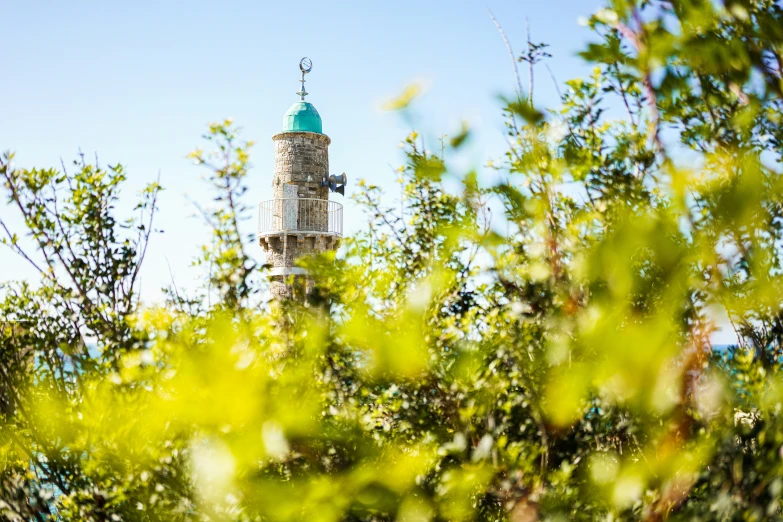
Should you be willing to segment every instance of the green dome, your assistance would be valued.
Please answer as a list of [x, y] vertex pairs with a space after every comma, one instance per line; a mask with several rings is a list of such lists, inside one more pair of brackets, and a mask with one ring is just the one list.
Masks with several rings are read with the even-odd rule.
[[289, 132], [304, 131], [318, 133], [322, 133], [322, 121], [318, 112], [310, 102], [300, 101], [293, 104], [286, 113], [283, 120], [283, 132]]

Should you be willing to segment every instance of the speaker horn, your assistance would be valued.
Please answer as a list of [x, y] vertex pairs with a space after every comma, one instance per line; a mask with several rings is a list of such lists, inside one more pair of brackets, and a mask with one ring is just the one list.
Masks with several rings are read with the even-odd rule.
[[338, 175], [330, 175], [322, 181], [321, 185], [329, 187], [330, 191], [339, 193], [344, 196], [345, 190], [345, 185], [347, 182], [347, 177], [345, 173]]
[[343, 173], [339, 175], [330, 175], [329, 180], [331, 181], [330, 182], [343, 185], [347, 184], [347, 177], [345, 173]]

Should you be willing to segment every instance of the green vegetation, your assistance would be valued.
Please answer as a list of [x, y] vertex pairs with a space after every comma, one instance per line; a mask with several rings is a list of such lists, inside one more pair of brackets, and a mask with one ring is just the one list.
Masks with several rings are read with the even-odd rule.
[[[121, 166], [103, 168], [81, 160], [68, 169], [16, 169], [9, 153], [0, 163], [8, 200], [23, 215], [26, 231], [6, 230], [6, 244], [27, 259], [40, 275], [35, 284], [8, 283], [3, 288], [0, 381], [0, 509], [9, 520], [223, 520], [310, 521], [761, 520], [783, 518], [783, 264], [783, 124], [783, 8], [773, 0], [616, 1], [589, 19], [596, 38], [582, 56], [596, 66], [592, 77], [568, 81], [560, 106], [540, 112], [521, 93], [506, 105], [509, 152], [494, 164], [504, 182], [485, 187], [474, 173], [454, 172], [445, 166], [470, 136], [465, 129], [435, 154], [424, 150], [415, 132], [405, 140], [406, 163], [399, 170], [404, 205], [389, 205], [376, 186], [364, 184], [357, 202], [367, 210], [368, 229], [345, 242], [341, 255], [303, 260], [318, 282], [308, 302], [263, 303], [264, 268], [256, 265], [237, 225], [248, 213], [244, 184], [249, 148], [229, 121], [209, 127], [207, 151], [193, 153], [215, 191], [216, 211], [204, 213], [214, 232], [198, 261], [211, 269], [202, 291], [187, 295], [172, 286], [166, 306], [140, 308], [135, 282], [152, 229], [158, 184], [143, 192], [134, 218], [124, 222], [114, 210], [124, 176]], [[735, 327], [741, 343], [727, 350], [712, 350], [709, 337], [723, 316]], [[520, 59], [532, 66], [548, 58], [542, 45], [531, 42]], [[418, 90], [411, 87], [388, 107], [405, 111]]]

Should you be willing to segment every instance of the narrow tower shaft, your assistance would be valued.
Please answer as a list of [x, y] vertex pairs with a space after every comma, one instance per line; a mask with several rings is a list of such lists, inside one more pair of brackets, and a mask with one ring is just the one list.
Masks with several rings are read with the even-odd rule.
[[[302, 256], [314, 254], [337, 248], [342, 232], [342, 205], [329, 199], [329, 172], [328, 149], [331, 139], [322, 132], [322, 124], [320, 116], [312, 104], [301, 100], [291, 107], [284, 117], [284, 131], [273, 136], [275, 151], [274, 173], [272, 182], [274, 199], [260, 203], [259, 230], [259, 240], [267, 255], [267, 263], [271, 265], [272, 284], [271, 289], [272, 297], [277, 299], [302, 295], [311, 287], [312, 283], [304, 269], [296, 266], [296, 260]], [[311, 66], [306, 70], [302, 66], [303, 76]]]

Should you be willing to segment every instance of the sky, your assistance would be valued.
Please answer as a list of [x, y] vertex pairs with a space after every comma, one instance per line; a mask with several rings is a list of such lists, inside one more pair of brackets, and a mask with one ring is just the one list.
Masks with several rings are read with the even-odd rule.
[[[249, 180], [248, 202], [256, 203], [272, 197], [273, 135], [281, 130], [283, 114], [297, 98], [300, 58], [309, 56], [315, 65], [307, 80], [308, 98], [323, 117], [324, 132], [331, 137], [330, 170], [348, 175], [347, 196], [360, 189], [355, 182], [362, 177], [389, 190], [390, 203], [396, 192], [393, 170], [403, 162], [398, 144], [414, 126], [435, 146], [440, 135], [457, 132], [463, 120], [473, 129], [473, 138], [463, 163], [476, 168], [501, 155], [504, 147], [500, 95], [512, 93], [515, 82], [511, 62], [502, 39], [486, 9], [491, 9], [519, 54], [526, 39], [525, 24], [529, 18], [534, 40], [550, 42], [554, 75], [562, 82], [588, 69], [575, 55], [590, 35], [576, 20], [599, 8], [599, 0], [504, 1], [290, 2], [229, 1], [225, 2], [31, 2], [2, 0], [4, 35], [0, 50], [4, 81], [0, 83], [0, 150], [15, 150], [17, 166], [51, 167], [75, 158], [79, 150], [105, 164], [123, 163], [129, 176], [122, 203], [131, 207], [136, 193], [159, 174], [164, 188], [156, 224], [165, 231], [152, 242], [142, 276], [142, 294], [150, 302], [160, 298], [160, 288], [170, 282], [169, 265], [179, 285], [187, 287], [199, 274], [188, 265], [209, 235], [200, 218], [195, 217], [193, 200], [208, 206], [210, 200], [202, 170], [184, 157], [198, 145], [208, 123], [230, 117], [243, 129], [243, 137], [256, 141]], [[414, 106], [412, 123], [381, 109], [384, 102], [415, 81], [427, 89]], [[345, 234], [359, 230], [366, 221], [360, 210], [345, 197]], [[542, 105], [557, 103], [554, 84], [542, 68], [536, 95]], [[23, 262], [5, 249], [0, 254], [6, 279], [26, 273]], [[14, 224], [15, 212], [6, 205], [0, 215]], [[246, 223], [248, 234], [256, 226]]]
[[[591, 36], [577, 21], [602, 7], [601, 0], [530, 0], [342, 2], [191, 1], [187, 2], [73, 2], [1, 0], [4, 36], [0, 49], [4, 81], [0, 82], [0, 150], [15, 150], [17, 166], [51, 167], [75, 158], [79, 150], [105, 164], [123, 163], [129, 176], [121, 204], [132, 208], [136, 192], [159, 175], [164, 189], [156, 224], [165, 231], [153, 239], [142, 274], [142, 296], [149, 303], [161, 299], [160, 289], [174, 277], [179, 287], [193, 287], [200, 273], [189, 264], [210, 235], [193, 207], [193, 200], [208, 206], [210, 198], [202, 171], [184, 156], [198, 146], [208, 123], [231, 117], [243, 130], [243, 137], [256, 141], [249, 178], [249, 204], [272, 198], [273, 135], [281, 130], [283, 113], [297, 100], [300, 58], [309, 56], [314, 67], [307, 79], [308, 98], [322, 115], [324, 132], [331, 137], [330, 171], [348, 175], [347, 197], [361, 189], [355, 182], [361, 178], [385, 188], [391, 205], [397, 192], [393, 170], [404, 161], [398, 145], [414, 125], [435, 148], [439, 135], [457, 132], [463, 120], [470, 125], [473, 134], [462, 165], [480, 169], [489, 160], [500, 157], [505, 147], [500, 96], [513, 93], [515, 79], [506, 46], [486, 10], [491, 9], [507, 34], [517, 56], [525, 44], [527, 19], [535, 41], [549, 42], [550, 66], [557, 83], [589, 74], [589, 67], [576, 56]], [[382, 104], [416, 81], [426, 88], [412, 108], [412, 122], [381, 109]], [[554, 83], [545, 69], [538, 68], [535, 91], [538, 107], [555, 106], [558, 100]], [[5, 280], [31, 275], [21, 259], [3, 248], [0, 256]], [[360, 210], [345, 197], [345, 234], [361, 230], [366, 221]], [[19, 226], [12, 207], [0, 207], [1, 218]], [[244, 224], [248, 234], [256, 227], [254, 220]], [[528, 80], [522, 67], [523, 86]], [[263, 259], [261, 247], [254, 254]]]

